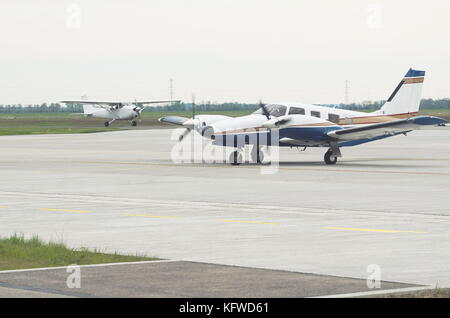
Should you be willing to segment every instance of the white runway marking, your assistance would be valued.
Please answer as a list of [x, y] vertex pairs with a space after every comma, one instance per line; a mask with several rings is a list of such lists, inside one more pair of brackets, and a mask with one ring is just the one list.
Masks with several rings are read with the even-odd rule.
[[[128, 265], [151, 264], [164, 263], [179, 262], [176, 260], [157, 260], [153, 261], [148, 261], [126, 262], [110, 263], [100, 264], [78, 265], [80, 268], [103, 267], [113, 266]], [[27, 272], [42, 271], [50, 270], [67, 269], [68, 266], [49, 267], [41, 268], [20, 269], [18, 270], [6, 270], [0, 271], [0, 274], [15, 273]]]
[[426, 286], [424, 287], [414, 287], [402, 288], [386, 290], [377, 290], [365, 292], [361, 292], [344, 294], [326, 295], [325, 296], [309, 297], [310, 298], [347, 298], [364, 297], [368, 297], [380, 295], [387, 295], [397, 293], [405, 293], [422, 291], [429, 290], [437, 288], [433, 286]]

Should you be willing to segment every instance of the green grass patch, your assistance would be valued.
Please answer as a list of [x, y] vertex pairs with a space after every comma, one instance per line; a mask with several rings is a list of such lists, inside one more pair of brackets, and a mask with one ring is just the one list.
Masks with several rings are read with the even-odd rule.
[[[104, 127], [104, 119], [93, 118], [85, 117], [81, 114], [65, 113], [22, 113], [12, 114], [0, 113], [0, 136], [5, 135], [53, 134], [90, 133], [129, 129], [136, 129], [130, 125], [129, 121], [115, 121], [109, 128]], [[174, 128], [175, 126], [168, 124], [160, 123], [158, 119], [165, 116], [173, 116], [192, 117], [191, 111], [168, 111], [156, 112], [144, 111], [142, 114], [142, 120], [138, 123], [138, 127], [143, 128]], [[195, 114], [207, 114], [224, 115], [232, 117], [237, 117], [251, 114], [252, 110], [233, 110], [231, 111], [199, 111]], [[420, 111], [420, 115], [429, 115], [441, 117], [450, 120], [450, 109], [424, 109]]]
[[37, 236], [27, 239], [22, 235], [16, 234], [8, 238], [0, 238], [0, 270], [9, 270], [48, 267], [66, 266], [74, 264], [81, 265], [126, 262], [157, 260], [157, 258], [153, 258], [142, 256], [125, 255], [104, 253], [96, 249], [92, 250], [87, 248], [75, 249], [68, 248], [63, 242], [44, 242]]
[[69, 134], [88, 133], [92, 133], [122, 130], [118, 128], [43, 128], [35, 127], [37, 128], [31, 127], [33, 128], [0, 128], [0, 136], [17, 135], [43, 134]]
[[450, 298], [450, 289], [448, 288], [435, 288], [433, 289], [408, 293], [388, 294], [380, 297], [387, 298]]
[[[136, 129], [127, 121], [115, 121], [109, 128], [104, 127], [105, 119], [85, 117], [81, 114], [65, 113], [22, 113], [12, 114], [0, 113], [0, 136], [9, 135], [49, 134], [91, 133], [119, 130]], [[142, 114], [142, 119], [138, 124], [138, 128], [174, 128], [174, 125], [160, 123], [158, 119], [162, 117], [170, 115], [175, 116], [190, 117], [192, 114], [188, 111], [166, 112], [148, 112], [144, 111]], [[234, 117], [248, 115], [252, 111], [245, 111], [223, 111], [197, 112], [197, 114], [220, 114]]]
[[419, 115], [427, 115], [439, 117], [449, 120], [450, 120], [450, 109], [424, 109], [419, 111]]

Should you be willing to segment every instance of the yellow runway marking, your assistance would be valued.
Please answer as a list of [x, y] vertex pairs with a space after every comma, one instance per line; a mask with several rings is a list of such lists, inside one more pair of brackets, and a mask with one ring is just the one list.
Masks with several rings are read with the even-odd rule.
[[371, 232], [390, 233], [410, 233], [421, 234], [425, 234], [428, 232], [417, 231], [397, 230], [374, 229], [360, 228], [355, 228], [335, 227], [325, 227], [325, 229], [339, 230], [354, 231]]
[[76, 210], [62, 209], [54, 209], [44, 208], [39, 209], [45, 211], [63, 212], [80, 213], [90, 213], [91, 211]]
[[0, 208], [9, 208], [6, 206], [0, 206]]
[[177, 218], [177, 216], [160, 216], [156, 215], [142, 214], [127, 214], [127, 216], [139, 217], [154, 218]]
[[236, 223], [240, 223], [257, 224], [277, 224], [279, 223], [267, 222], [251, 221], [234, 220], [220, 220], [221, 222]]

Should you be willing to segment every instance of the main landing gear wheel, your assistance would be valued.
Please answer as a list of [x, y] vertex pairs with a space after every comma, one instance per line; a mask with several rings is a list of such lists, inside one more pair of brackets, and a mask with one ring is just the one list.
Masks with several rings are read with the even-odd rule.
[[233, 151], [230, 155], [229, 160], [232, 165], [240, 165], [242, 162], [242, 153], [240, 151], [236, 150], [237, 151]]
[[105, 122], [104, 125], [105, 127], [109, 127], [109, 122]]
[[251, 159], [253, 163], [262, 164], [264, 160], [264, 155], [263, 151], [260, 150], [256, 151], [256, 150], [251, 152]]
[[327, 165], [331, 165], [336, 164], [337, 160], [337, 158], [330, 149], [325, 153], [324, 157], [324, 160]]
[[135, 127], [136, 125], [137, 127], [137, 122], [136, 121], [132, 121], [131, 124], [131, 126]]

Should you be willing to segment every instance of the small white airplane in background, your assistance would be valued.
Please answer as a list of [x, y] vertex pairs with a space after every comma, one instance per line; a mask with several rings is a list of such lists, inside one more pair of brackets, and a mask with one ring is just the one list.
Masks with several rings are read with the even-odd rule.
[[140, 120], [142, 111], [150, 104], [171, 103], [180, 101], [167, 101], [163, 100], [159, 101], [130, 102], [126, 103], [122, 102], [77, 100], [67, 100], [60, 103], [73, 104], [82, 104], [83, 106], [84, 115], [90, 117], [107, 119], [109, 120], [104, 122], [104, 126], [107, 127], [116, 120], [126, 120], [131, 121], [131, 126], [137, 126], [137, 120]]
[[410, 69], [390, 96], [381, 109], [370, 113], [354, 111], [300, 103], [277, 103], [266, 105], [261, 104], [260, 109], [249, 115], [235, 118], [221, 115], [194, 115], [190, 118], [171, 116], [160, 118], [159, 121], [186, 127], [185, 131], [180, 137], [180, 141], [193, 130], [205, 137], [213, 140], [213, 145], [235, 147], [228, 160], [235, 165], [242, 163], [242, 151], [245, 145], [252, 145], [251, 158], [253, 162], [262, 163], [264, 155], [260, 146], [274, 146], [271, 136], [273, 130], [278, 130], [278, 146], [289, 147], [324, 147], [329, 148], [324, 157], [325, 164], [335, 164], [341, 155], [341, 147], [353, 146], [401, 134], [406, 134], [427, 125], [445, 126], [449, 123], [444, 119], [431, 116], [418, 116], [421, 97], [421, 93], [425, 72], [416, 70]]

